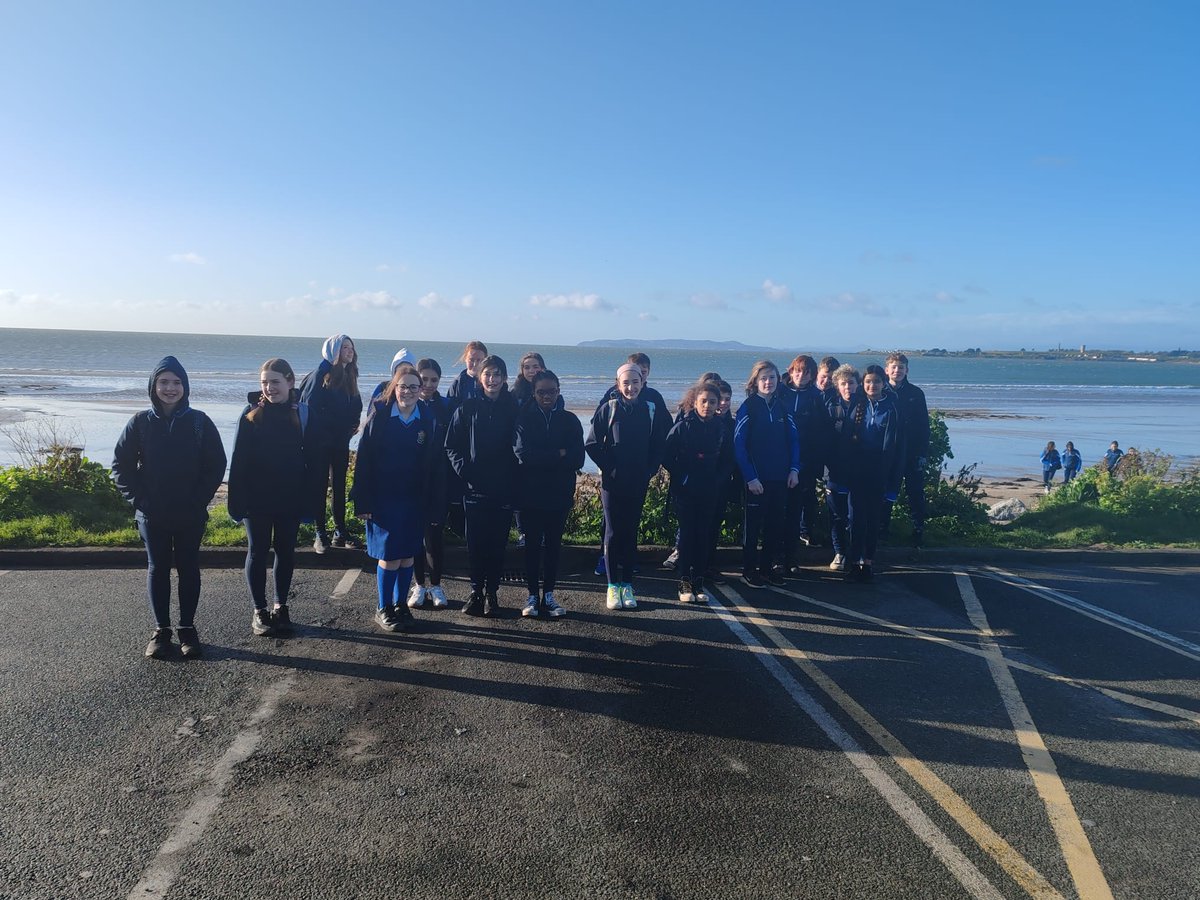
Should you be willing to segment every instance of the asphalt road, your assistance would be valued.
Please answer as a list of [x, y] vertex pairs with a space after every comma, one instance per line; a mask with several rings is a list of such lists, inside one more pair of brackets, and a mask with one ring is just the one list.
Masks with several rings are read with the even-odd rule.
[[846, 585], [818, 566], [780, 590], [719, 586], [705, 609], [679, 605], [666, 572], [647, 572], [638, 612], [609, 612], [591, 575], [570, 575], [558, 592], [570, 614], [559, 621], [520, 619], [521, 589], [506, 585], [507, 615], [498, 620], [467, 619], [456, 611], [418, 611], [420, 632], [389, 636], [373, 629], [374, 581], [370, 564], [298, 570], [292, 607], [298, 633], [289, 639], [254, 638], [240, 570], [206, 570], [199, 626], [209, 649], [205, 661], [149, 661], [140, 656], [149, 632], [142, 571], [12, 570], [0, 575], [0, 896], [17, 898], [776, 897], [1200, 897], [1200, 583], [1194, 555], [1155, 565], [1109, 564], [1099, 554], [1089, 561], [967, 567], [910, 563], [880, 575], [873, 586]]

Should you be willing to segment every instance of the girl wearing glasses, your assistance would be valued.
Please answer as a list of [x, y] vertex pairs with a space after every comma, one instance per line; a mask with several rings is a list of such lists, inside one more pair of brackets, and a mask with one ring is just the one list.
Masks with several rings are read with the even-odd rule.
[[385, 393], [373, 404], [358, 448], [352, 497], [358, 516], [366, 520], [367, 554], [378, 560], [376, 572], [378, 600], [375, 622], [383, 631], [409, 631], [415, 621], [404, 602], [412, 577], [415, 556], [421, 552], [430, 499], [437, 494], [442, 469], [433, 414], [419, 397], [421, 380], [415, 367], [404, 363], [398, 367]]

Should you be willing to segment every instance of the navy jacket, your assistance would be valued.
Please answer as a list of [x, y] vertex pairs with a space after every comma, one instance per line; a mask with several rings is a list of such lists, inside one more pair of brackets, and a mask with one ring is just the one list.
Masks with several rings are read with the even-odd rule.
[[724, 417], [715, 415], [706, 421], [693, 410], [687, 414], [672, 427], [666, 438], [663, 466], [671, 473], [672, 490], [681, 495], [705, 494], [710, 496], [714, 504], [723, 499], [721, 490], [734, 467], [732, 436]]
[[600, 470], [602, 489], [614, 492], [635, 493], [643, 490], [661, 465], [666, 435], [671, 425], [670, 412], [654, 401], [646, 401], [644, 391], [631, 403], [622, 398], [612, 399], [600, 405], [593, 415], [585, 445], [586, 452]]
[[351, 497], [357, 514], [378, 512], [391, 498], [415, 499], [420, 503], [425, 519], [437, 519], [444, 508], [445, 470], [441, 439], [444, 427], [437, 419], [433, 409], [421, 399], [417, 401], [418, 421], [407, 425], [392, 415], [395, 400], [380, 399], [373, 403], [358, 446]]
[[464, 369], [454, 380], [447, 389], [446, 398], [452, 412], [458, 408], [466, 400], [482, 395], [482, 390], [477, 380]]
[[497, 399], [491, 400], [481, 393], [464, 401], [453, 413], [445, 440], [445, 451], [452, 467], [464, 484], [466, 497], [481, 497], [505, 505], [514, 503], [517, 491], [517, 459], [513, 451], [517, 410], [517, 404], [510, 392], [504, 390]]
[[929, 417], [926, 399], [923, 391], [906, 379], [896, 388], [889, 387], [889, 391], [894, 393], [900, 413], [905, 442], [906, 454], [909, 459], [923, 458], [928, 456], [930, 440], [930, 432]]
[[575, 414], [565, 409], [561, 397], [551, 412], [544, 412], [534, 400], [521, 406], [517, 417], [513, 452], [519, 462], [518, 509], [562, 509], [571, 507], [574, 500], [576, 477], [584, 462], [584, 449], [582, 425]]
[[828, 414], [822, 392], [810, 383], [807, 387], [799, 389], [789, 387], [782, 390], [785, 407], [795, 423], [799, 442], [801, 471], [810, 476], [816, 477], [820, 475], [828, 450], [831, 432]]
[[786, 481], [790, 471], [800, 472], [801, 468], [799, 442], [796, 426], [787, 410], [782, 391], [775, 391], [769, 403], [757, 394], [747, 397], [738, 410], [735, 422], [734, 451], [744, 482], [748, 483], [756, 479], [760, 481]]
[[[115, 446], [112, 472], [118, 489], [135, 510], [137, 519], [156, 527], [172, 529], [192, 526], [207, 521], [207, 507], [224, 478], [227, 459], [218, 431], [207, 415], [189, 406], [190, 384], [185, 370], [173, 356], [166, 356], [156, 367], [149, 380], [150, 409], [135, 414], [126, 425]], [[169, 417], [163, 413], [154, 388], [157, 377], [165, 372], [177, 374], [183, 385], [183, 398]]]
[[[261, 391], [250, 392], [247, 397], [248, 405], [239, 420], [233, 448], [228, 481], [228, 512], [237, 522], [255, 516], [276, 516], [301, 518], [305, 510], [304, 488], [306, 473], [303, 429], [299, 421], [298, 391], [292, 390], [290, 403], [260, 403]], [[255, 408], [259, 410], [253, 422], [248, 416]]]
[[[859, 390], [847, 405], [839, 398], [827, 407], [832, 424], [834, 438], [828, 462], [830, 487], [834, 489], [852, 488], [866, 484], [881, 488], [883, 493], [894, 493], [898, 491], [906, 460], [902, 422], [894, 397], [886, 393], [877, 403], [873, 403]], [[869, 429], [876, 433], [867, 434]]]
[[1080, 452], [1076, 449], [1064, 450], [1061, 454], [1061, 459], [1065, 472], [1076, 473], [1080, 471], [1082, 464], [1082, 458]]
[[1060, 455], [1056, 448], [1055, 450], [1043, 451], [1041, 457], [1041, 461], [1044, 472], [1052, 472], [1056, 471], [1062, 467]]
[[328, 388], [324, 383], [325, 376], [332, 370], [332, 364], [323, 359], [317, 369], [305, 376], [300, 386], [300, 402], [308, 406], [310, 419], [306, 429], [307, 445], [312, 448], [336, 446], [340, 443], [347, 444], [357, 429], [362, 416], [363, 404], [361, 394], [347, 395], [344, 391]]

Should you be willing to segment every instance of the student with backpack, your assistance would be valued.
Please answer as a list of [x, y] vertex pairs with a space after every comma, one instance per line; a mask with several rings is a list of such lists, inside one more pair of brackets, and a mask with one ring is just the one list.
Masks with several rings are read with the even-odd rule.
[[1042, 462], [1044, 493], [1049, 494], [1051, 490], [1054, 475], [1062, 466], [1061, 457], [1053, 441], [1049, 441], [1041, 455], [1040, 461]]
[[163, 357], [149, 377], [148, 391], [151, 407], [132, 416], [115, 445], [112, 472], [118, 489], [134, 509], [137, 526], [148, 555], [147, 594], [156, 626], [144, 655], [161, 660], [170, 654], [173, 648], [170, 603], [172, 562], [178, 573], [178, 625], [176, 632], [182, 657], [191, 659], [203, 655], [194, 622], [201, 590], [200, 547], [208, 517], [207, 508], [225, 474], [226, 456], [218, 431], [208, 416], [190, 406], [190, 385], [186, 371], [174, 356]]
[[[307, 410], [301, 406], [293, 369], [285, 359], [275, 358], [267, 360], [260, 369], [260, 390], [247, 394], [247, 405], [238, 422], [229, 475], [228, 510], [231, 517], [244, 525], [247, 537], [245, 576], [253, 606], [251, 629], [254, 635], [267, 636], [287, 632], [291, 627], [289, 596], [295, 565], [295, 550], [300, 522], [305, 514], [306, 458], [304, 446]], [[274, 552], [273, 579], [273, 608], [268, 606], [266, 591], [266, 567], [273, 548]]]

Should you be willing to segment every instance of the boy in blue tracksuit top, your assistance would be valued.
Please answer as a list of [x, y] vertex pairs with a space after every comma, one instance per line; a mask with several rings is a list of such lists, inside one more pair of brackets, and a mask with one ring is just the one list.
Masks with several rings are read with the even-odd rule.
[[792, 574], [798, 574], [797, 555], [798, 545], [814, 546], [816, 542], [816, 520], [817, 506], [816, 483], [824, 470], [823, 450], [827, 440], [828, 418], [823, 396], [814, 383], [817, 367], [814, 359], [807, 355], [799, 355], [793, 360], [786, 375], [783, 395], [786, 407], [796, 426], [800, 449], [799, 483], [796, 488], [788, 491], [785, 549], [785, 565]]
[[618, 369], [616, 382], [619, 395], [598, 407], [593, 416], [585, 446], [588, 456], [596, 463], [601, 475], [601, 498], [605, 521], [604, 559], [608, 582], [606, 605], [610, 610], [638, 608], [631, 581], [636, 563], [638, 529], [648, 483], [660, 466], [670, 419], [669, 413], [653, 401], [647, 402], [641, 393], [643, 383], [641, 369], [634, 363], [626, 363]]
[[[762, 587], [767, 583], [782, 584], [781, 574], [773, 567], [777, 559], [782, 565], [787, 492], [799, 483], [800, 460], [798, 435], [779, 388], [779, 371], [773, 362], [762, 360], [753, 367], [745, 389], [747, 398], [739, 408], [735, 422], [734, 441], [735, 456], [745, 484], [745, 520], [743, 538], [743, 580], [751, 587]], [[763, 541], [761, 557], [759, 551], [759, 538]]]
[[1070, 483], [1078, 474], [1081, 469], [1082, 463], [1082, 458], [1080, 453], [1075, 448], [1073, 442], [1068, 441], [1061, 455], [1064, 477], [1064, 483]]
[[672, 428], [666, 437], [664, 463], [671, 476], [673, 497], [678, 516], [679, 527], [677, 571], [680, 575], [679, 602], [707, 602], [703, 584], [709, 561], [711, 531], [718, 504], [724, 500], [722, 488], [734, 466], [732, 443], [725, 423], [717, 413], [720, 403], [720, 392], [716, 383], [704, 382], [691, 389], [684, 405], [690, 409]]

